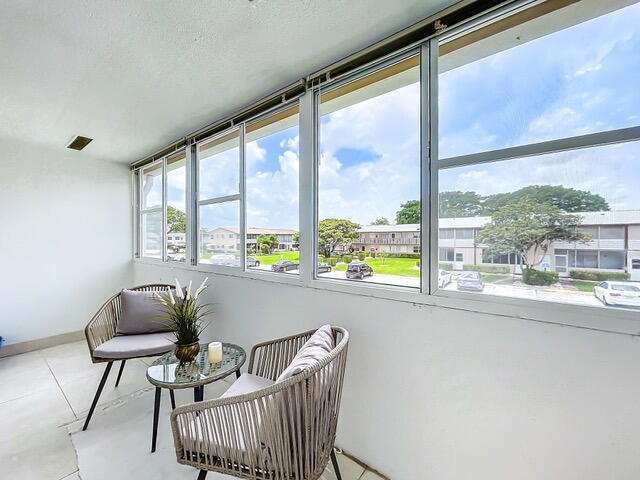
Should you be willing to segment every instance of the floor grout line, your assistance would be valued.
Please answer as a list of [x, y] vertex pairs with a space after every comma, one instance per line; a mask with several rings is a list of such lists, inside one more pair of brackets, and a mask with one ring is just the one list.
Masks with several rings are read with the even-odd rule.
[[52, 376], [69, 407], [73, 414], [76, 420], [78, 420], [78, 416], [69, 401], [66, 395], [53, 371], [50, 366], [50, 365], [45, 357], [43, 357], [43, 359], [48, 368], [51, 373]]

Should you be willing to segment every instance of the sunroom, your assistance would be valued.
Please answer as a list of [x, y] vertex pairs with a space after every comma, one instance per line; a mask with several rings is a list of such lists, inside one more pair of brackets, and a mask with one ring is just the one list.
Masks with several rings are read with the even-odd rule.
[[0, 57], [3, 230], [0, 247], [7, 310], [0, 318], [0, 477], [31, 480], [174, 479], [372, 480], [389, 479], [638, 479], [640, 418], [637, 412], [640, 315], [640, 4], [632, 0], [388, 1], [81, 2], [68, 1], [2, 3]]

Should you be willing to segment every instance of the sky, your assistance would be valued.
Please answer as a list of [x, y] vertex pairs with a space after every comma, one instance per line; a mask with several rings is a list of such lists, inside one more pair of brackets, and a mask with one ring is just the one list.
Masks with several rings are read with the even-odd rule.
[[[640, 125], [640, 3], [440, 74], [439, 154], [443, 158], [565, 137]], [[320, 123], [319, 218], [346, 218], [364, 225], [379, 217], [386, 217], [393, 222], [402, 202], [418, 199], [420, 186], [419, 155], [419, 122], [420, 108], [419, 85], [415, 83], [324, 115]], [[471, 190], [483, 195], [511, 191], [531, 184], [551, 184], [586, 190], [602, 195], [614, 209], [640, 208], [640, 141], [624, 144], [439, 171], [440, 190]], [[298, 128], [292, 127], [247, 144], [247, 226], [298, 229]], [[205, 196], [237, 193], [237, 148], [201, 162], [202, 183], [209, 186], [200, 193]], [[211, 207], [202, 212], [202, 226], [209, 228], [238, 224], [238, 205], [231, 204], [224, 207]], [[168, 179], [168, 203], [179, 208], [184, 205], [183, 172]]]

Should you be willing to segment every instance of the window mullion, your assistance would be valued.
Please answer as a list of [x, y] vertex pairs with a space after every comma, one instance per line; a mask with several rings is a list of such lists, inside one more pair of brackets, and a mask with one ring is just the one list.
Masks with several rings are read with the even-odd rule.
[[316, 243], [317, 217], [317, 165], [318, 161], [316, 136], [318, 127], [317, 116], [316, 93], [309, 91], [300, 98], [299, 127], [299, 232], [300, 276], [304, 284], [308, 284], [314, 279], [316, 262], [315, 261], [317, 247]]
[[240, 269], [245, 272], [246, 258], [246, 201], [245, 203], [246, 195], [246, 159], [245, 136], [245, 125], [244, 123], [239, 126], [239, 153], [240, 157], [239, 162], [239, 188], [240, 214], [239, 237], [240, 247], [239, 251], [240, 259]]
[[162, 226], [161, 230], [162, 238], [162, 260], [166, 262], [167, 260], [167, 158], [165, 157], [162, 161]]

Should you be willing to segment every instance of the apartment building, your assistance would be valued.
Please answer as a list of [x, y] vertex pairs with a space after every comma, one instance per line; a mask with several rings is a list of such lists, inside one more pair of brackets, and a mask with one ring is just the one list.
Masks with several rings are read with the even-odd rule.
[[[236, 252], [240, 250], [240, 232], [238, 227], [221, 227], [201, 233], [201, 243], [208, 251], [227, 252]], [[293, 239], [296, 230], [286, 229], [276, 229], [249, 227], [246, 232], [246, 248], [251, 249], [257, 247], [257, 238], [261, 235], [276, 235], [278, 239], [278, 245], [276, 250], [283, 251], [287, 251], [294, 250], [296, 246]]]
[[[592, 237], [588, 242], [554, 242], [540, 264], [541, 269], [556, 271], [562, 275], [567, 274], [572, 269], [593, 269], [629, 272], [634, 280], [640, 280], [640, 210], [620, 210], [612, 211], [579, 213], [582, 219], [581, 228]], [[463, 217], [459, 218], [440, 218], [439, 223], [439, 261], [453, 264], [453, 269], [462, 269], [464, 264], [489, 264], [512, 265], [514, 273], [519, 271], [521, 260], [516, 253], [490, 256], [485, 253], [486, 245], [478, 243], [476, 238], [480, 229], [491, 221], [491, 217]], [[359, 239], [354, 244], [354, 249], [360, 251], [372, 251], [395, 253], [411, 253], [420, 251], [420, 224], [406, 224], [404, 225], [374, 225], [361, 227]]]

